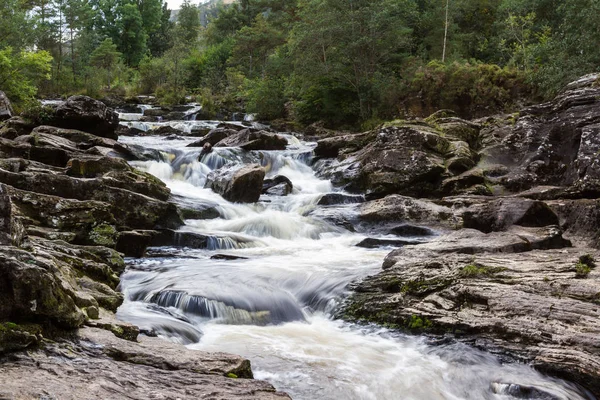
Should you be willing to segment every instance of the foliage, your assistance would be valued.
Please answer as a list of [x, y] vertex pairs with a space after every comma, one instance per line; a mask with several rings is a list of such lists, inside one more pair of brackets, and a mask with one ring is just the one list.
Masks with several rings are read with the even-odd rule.
[[51, 65], [52, 57], [45, 51], [29, 52], [31, 51], [24, 51], [15, 52], [10, 46], [0, 50], [0, 87], [13, 102], [17, 103], [24, 102], [34, 97], [37, 92], [37, 87], [41, 82], [50, 78]]
[[525, 75], [517, 69], [509, 67], [500, 68], [496, 65], [478, 63], [462, 62], [442, 63], [438, 61], [432, 61], [426, 65], [418, 68], [407, 83], [405, 101], [405, 113], [430, 114], [440, 109], [451, 109], [466, 117], [480, 116], [500, 111], [507, 111], [515, 106], [514, 102], [520, 98], [530, 96], [533, 90], [527, 83]]

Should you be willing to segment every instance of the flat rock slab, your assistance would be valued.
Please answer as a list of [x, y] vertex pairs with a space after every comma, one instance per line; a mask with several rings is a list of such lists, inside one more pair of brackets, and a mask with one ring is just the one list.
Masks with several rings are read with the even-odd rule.
[[507, 232], [495, 232], [488, 234], [466, 229], [438, 238], [428, 243], [394, 250], [385, 260], [383, 272], [365, 279], [355, 287], [356, 291], [349, 299], [345, 313], [347, 318], [384, 324], [410, 332], [445, 336], [449, 334], [488, 350], [495, 350], [532, 363], [540, 370], [577, 382], [598, 395], [600, 391], [600, 271], [592, 268], [582, 275], [576, 267], [581, 257], [588, 254], [600, 260], [600, 253], [597, 249], [564, 247], [555, 228], [524, 228], [515, 226]]
[[80, 330], [78, 341], [51, 344], [45, 350], [26, 353], [17, 353], [0, 363], [0, 398], [5, 399], [39, 398], [68, 400], [97, 398], [102, 399], [254, 399], [264, 400], [289, 399], [287, 395], [277, 391], [268, 383], [251, 379], [233, 378], [236, 368], [249, 366], [249, 362], [240, 357], [219, 353], [208, 353], [192, 350], [154, 338], [143, 338], [140, 344], [119, 339], [111, 333], [100, 329], [86, 328]]

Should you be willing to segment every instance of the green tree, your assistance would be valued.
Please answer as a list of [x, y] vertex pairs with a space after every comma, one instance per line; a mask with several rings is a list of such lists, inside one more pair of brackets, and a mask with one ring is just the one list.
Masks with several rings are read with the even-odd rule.
[[117, 47], [123, 55], [125, 63], [130, 66], [137, 66], [147, 51], [147, 35], [144, 29], [142, 16], [136, 5], [132, 4], [124, 4], [118, 8], [119, 17], [118, 21], [119, 35]]
[[37, 88], [41, 82], [50, 78], [52, 57], [48, 52], [44, 51], [31, 52], [27, 51], [14, 52], [10, 46], [0, 50], [0, 86], [6, 93], [9, 98], [17, 103], [21, 103], [34, 97], [37, 92]]
[[15, 49], [21, 49], [33, 44], [34, 37], [33, 33], [34, 29], [34, 22], [31, 16], [28, 12], [28, 8], [23, 0], [1, 0], [0, 5], [0, 49], [10, 46]]
[[114, 75], [114, 72], [118, 65], [122, 55], [117, 49], [117, 47], [110, 38], [107, 38], [91, 53], [90, 64], [95, 67], [99, 68], [106, 72], [107, 84], [107, 88], [110, 89]]
[[180, 43], [188, 47], [190, 47], [197, 43], [201, 25], [200, 24], [200, 20], [199, 11], [197, 7], [190, 4], [189, 0], [185, 0], [180, 9], [177, 18], [177, 23], [175, 29], [176, 42]]
[[171, 12], [167, 3], [164, 3], [161, 12], [160, 27], [149, 34], [148, 43], [148, 47], [153, 57], [161, 57], [168, 49], [172, 47], [173, 39], [173, 33], [174, 23], [170, 20]]

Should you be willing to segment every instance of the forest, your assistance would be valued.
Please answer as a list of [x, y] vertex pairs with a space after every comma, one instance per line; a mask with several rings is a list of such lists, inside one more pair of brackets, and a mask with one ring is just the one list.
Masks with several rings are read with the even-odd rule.
[[217, 5], [206, 28], [200, 25], [200, 6], [186, 0], [174, 19], [163, 0], [1, 0], [0, 5], [0, 87], [21, 111], [37, 106], [33, 99], [83, 94], [96, 97], [154, 94], [164, 106], [193, 100], [202, 103], [206, 116], [224, 109], [251, 112], [265, 120], [284, 119], [306, 125], [319, 120], [329, 126], [367, 129], [391, 118], [427, 114], [438, 109], [450, 108], [469, 118], [512, 109], [526, 101], [549, 99], [568, 81], [600, 68], [600, 34], [596, 19], [600, 12], [600, 0], [343, 0], [243, 0], [229, 6]]

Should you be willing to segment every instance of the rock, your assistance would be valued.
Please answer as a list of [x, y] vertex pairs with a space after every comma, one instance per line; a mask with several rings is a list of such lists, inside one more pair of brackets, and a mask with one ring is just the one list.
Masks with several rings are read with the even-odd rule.
[[317, 204], [318, 205], [333, 205], [344, 204], [361, 203], [365, 201], [364, 196], [360, 195], [352, 195], [341, 193], [327, 193], [321, 197]]
[[358, 247], [368, 248], [391, 247], [401, 247], [406, 245], [415, 244], [414, 241], [401, 240], [389, 239], [385, 239], [367, 238], [355, 245]]
[[287, 177], [279, 175], [271, 179], [264, 179], [262, 187], [262, 194], [272, 195], [279, 196], [286, 196], [293, 192], [293, 185], [291, 181]]
[[210, 236], [208, 236], [191, 232], [180, 231], [176, 231], [169, 229], [163, 229], [153, 236], [150, 245], [154, 247], [172, 246], [175, 247], [184, 247], [196, 249], [207, 249], [209, 246], [209, 242]]
[[481, 204], [472, 205], [467, 210], [462, 213], [463, 223], [463, 227], [476, 229], [486, 233], [505, 230], [509, 227], [515, 225], [527, 227], [541, 227], [559, 224], [558, 216], [553, 212], [547, 204], [543, 202], [519, 198], [502, 198]]
[[390, 230], [390, 234], [394, 234], [394, 235], [406, 237], [419, 236], [432, 236], [436, 234], [429, 228], [407, 224], [403, 224], [395, 227]]
[[[340, 162], [324, 170], [321, 175], [332, 179], [335, 184], [341, 185], [350, 192], [365, 192], [368, 199], [380, 198], [388, 194], [397, 193], [417, 197], [432, 197], [439, 193], [439, 186], [446, 174], [445, 158], [451, 144], [435, 128], [423, 125], [407, 124], [396, 125], [392, 122], [390, 125], [364, 134], [350, 136], [351, 142], [345, 144], [345, 137], [328, 138], [324, 140], [334, 142]], [[329, 155], [334, 155], [333, 149]]]
[[[139, 343], [120, 339], [105, 329], [87, 327], [80, 329], [76, 340], [49, 343], [44, 351], [33, 351], [14, 355], [0, 364], [0, 395], [4, 398], [58, 398], [72, 400], [86, 398], [176, 398], [184, 400], [211, 398], [242, 400], [250, 399], [263, 400], [290, 399], [287, 395], [277, 391], [268, 383], [252, 379], [251, 362], [240, 357], [223, 353], [212, 353], [190, 350], [181, 345], [174, 344], [157, 338], [141, 337]], [[132, 382], [135, 382], [135, 396], [132, 391]], [[89, 383], [93, 376], [93, 384]]]
[[281, 136], [264, 131], [256, 131], [249, 129], [244, 129], [218, 142], [215, 146], [218, 147], [240, 147], [245, 150], [249, 151], [254, 150], [285, 150], [287, 144], [287, 140]]
[[357, 151], [364, 147], [374, 136], [370, 134], [365, 133], [361, 134], [351, 134], [326, 138], [318, 141], [314, 152], [317, 157], [332, 158], [338, 157], [343, 149], [345, 153]]
[[[466, 340], [488, 350], [512, 354], [544, 371], [578, 383], [596, 393], [600, 393], [599, 354], [596, 350], [600, 344], [600, 325], [597, 318], [597, 294], [600, 290], [600, 272], [592, 270], [587, 279], [576, 279], [576, 265], [580, 256], [589, 254], [599, 260], [600, 252], [584, 248], [562, 248], [555, 250], [531, 250], [517, 253], [504, 251], [506, 240], [519, 242], [518, 234], [505, 232], [486, 234], [471, 230], [460, 237], [436, 239], [432, 242], [415, 246], [406, 246], [391, 253], [384, 271], [359, 283], [346, 308], [346, 316], [396, 327], [411, 332], [426, 332], [432, 335], [446, 336], [451, 333], [460, 340]], [[470, 252], [457, 252], [457, 248], [470, 248]], [[473, 245], [464, 245], [471, 240]]]
[[565, 231], [565, 236], [571, 239], [580, 245], [592, 247], [600, 249], [600, 199], [587, 199], [571, 200], [566, 199], [562, 200], [547, 201], [548, 206], [556, 213], [560, 221], [560, 225]]
[[14, 110], [13, 112], [12, 106], [8, 98], [4, 92], [0, 90], [0, 121], [3, 121], [9, 119], [13, 116]]
[[161, 125], [157, 127], [146, 132], [145, 135], [160, 136], [180, 135], [184, 133], [184, 132], [169, 125]]
[[26, 135], [30, 133], [35, 127], [35, 122], [27, 120], [21, 117], [17, 116], [3, 122], [0, 126], [0, 137], [12, 140], [19, 136]]
[[360, 219], [364, 221], [373, 223], [378, 222], [405, 222], [428, 223], [453, 228], [459, 226], [463, 222], [456, 217], [452, 209], [439, 205], [427, 200], [421, 200], [398, 195], [391, 195], [381, 199], [372, 201], [362, 204], [360, 211]]
[[144, 257], [146, 249], [152, 241], [153, 233], [152, 231], [126, 231], [122, 232], [119, 232], [115, 249], [122, 253], [127, 257], [132, 257], [139, 258]]
[[225, 128], [216, 128], [208, 132], [203, 138], [188, 145], [187, 147], [204, 147], [205, 144], [208, 143], [213, 146], [214, 146], [221, 141], [235, 134], [239, 131], [233, 129]]
[[262, 186], [265, 174], [265, 170], [260, 165], [254, 164], [249, 165], [242, 165], [226, 166], [209, 173], [205, 187], [210, 188], [217, 193], [221, 195], [227, 200], [232, 202], [251, 203], [258, 201], [262, 190]]
[[210, 259], [217, 260], [239, 260], [248, 259], [247, 257], [243, 257], [231, 255], [223, 254], [218, 254], [211, 256]]
[[114, 170], [117, 171], [130, 171], [131, 169], [125, 161], [120, 159], [109, 157], [101, 157], [99, 158], [73, 158], [67, 163], [66, 170], [67, 175], [75, 177], [92, 178], [104, 175]]
[[54, 322], [68, 328], [80, 327], [84, 320], [84, 315], [77, 307], [71, 296], [68, 284], [62, 281], [56, 267], [51, 260], [45, 260], [35, 256], [29, 252], [12, 247], [2, 247], [0, 253], [0, 320], [6, 321], [16, 316], [21, 320], [27, 320], [41, 322]]
[[86, 96], [72, 96], [64, 103], [58, 107], [52, 124], [64, 128], [82, 130], [93, 134], [97, 136], [109, 138], [116, 140], [118, 137], [115, 131], [119, 123], [118, 118], [118, 114], [99, 101]]
[[527, 190], [536, 186], [560, 186], [573, 188], [572, 195], [578, 197], [597, 197], [600, 193], [600, 162], [597, 156], [600, 146], [599, 104], [600, 88], [582, 79], [582, 83], [570, 85], [551, 102], [522, 109], [514, 125], [504, 124], [485, 132], [487, 145], [482, 152], [483, 160], [488, 164], [501, 164], [507, 166], [510, 172], [494, 180], [512, 192]]
[[3, 323], [0, 323], [0, 355], [4, 353], [25, 349], [31, 346], [36, 345], [40, 342], [41, 336], [41, 328], [37, 325], [31, 324], [21, 325], [10, 322]]
[[14, 216], [17, 211], [14, 209], [13, 204], [5, 188], [0, 184], [0, 246], [8, 246], [12, 245], [16, 246], [20, 246], [25, 236], [25, 230], [20, 220]]
[[136, 127], [119, 124], [115, 131], [116, 135], [119, 136], [143, 136], [145, 135], [145, 131]]

